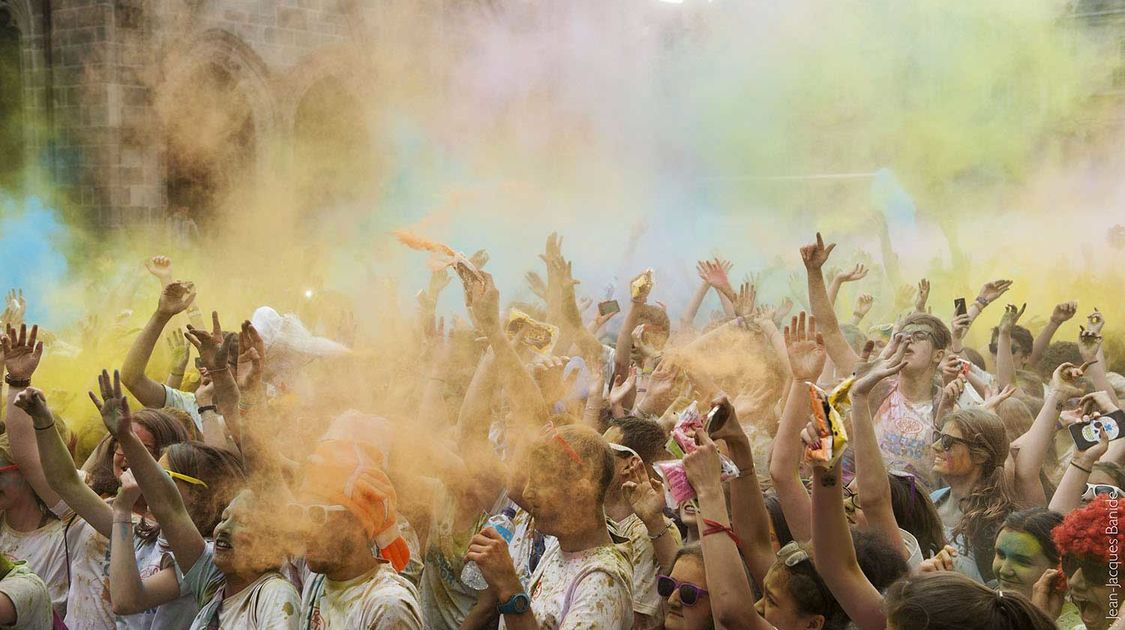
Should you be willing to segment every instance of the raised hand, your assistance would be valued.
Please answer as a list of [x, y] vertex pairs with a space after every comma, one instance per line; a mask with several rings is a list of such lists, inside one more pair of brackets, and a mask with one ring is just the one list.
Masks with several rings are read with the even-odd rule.
[[987, 305], [993, 302], [1009, 290], [1014, 281], [1001, 279], [988, 282], [983, 285], [978, 295], [977, 301], [983, 305]]
[[756, 287], [749, 283], [743, 283], [740, 287], [734, 303], [736, 316], [751, 316], [755, 310], [756, 298]]
[[166, 337], [166, 341], [169, 351], [172, 368], [172, 372], [179, 374], [183, 373], [187, 366], [190, 354], [190, 350], [184, 339], [183, 333], [178, 330], [171, 330]]
[[490, 260], [490, 256], [486, 250], [480, 249], [473, 253], [469, 258], [470, 263], [479, 271], [482, 271], [489, 261]]
[[851, 270], [841, 272], [836, 275], [836, 279], [841, 282], [854, 282], [865, 278], [869, 272], [868, 268], [864, 264], [860, 263], [854, 266]]
[[631, 395], [635, 393], [637, 380], [637, 368], [634, 366], [630, 368], [628, 375], [625, 376], [619, 375], [612, 387], [609, 396], [609, 403], [613, 406], [622, 404], [629, 399]]
[[547, 284], [537, 272], [531, 271], [526, 274], [525, 278], [531, 290], [536, 296], [545, 301], [547, 298]]
[[29, 387], [20, 392], [14, 401], [15, 406], [21, 409], [29, 416], [33, 418], [50, 418], [51, 416], [44, 394], [41, 390]]
[[800, 252], [804, 265], [808, 271], [819, 271], [827, 261], [836, 244], [833, 243], [826, 246], [819, 231], [816, 235], [816, 242], [800, 248]]
[[915, 312], [926, 312], [926, 307], [930, 293], [930, 283], [928, 279], [922, 278], [918, 284], [915, 300]]
[[467, 309], [476, 327], [483, 333], [499, 332], [500, 328], [499, 317], [499, 293], [490, 274], [481, 271], [481, 281], [469, 283], [465, 287], [465, 299]]
[[1097, 307], [1095, 307], [1092, 313], [1087, 316], [1087, 323], [1085, 330], [1094, 334], [1100, 335], [1105, 323], [1105, 320], [1103, 315]]
[[896, 307], [905, 307], [911, 304], [915, 303], [916, 289], [915, 287], [909, 284], [904, 284], [896, 290], [895, 297], [895, 303]]
[[221, 372], [229, 368], [228, 362], [230, 353], [237, 336], [233, 334], [225, 335], [222, 330], [217, 312], [212, 313], [213, 326], [211, 332], [195, 328], [189, 324], [185, 336], [190, 343], [195, 347], [204, 366], [211, 373]]
[[1013, 385], [1006, 385], [1001, 391], [986, 399], [982, 405], [982, 407], [994, 413], [1002, 403], [1014, 395], [1017, 390]]
[[645, 465], [637, 459], [625, 473], [627, 480], [622, 483], [623, 495], [639, 518], [643, 521], [647, 522], [661, 518], [665, 504], [663, 486], [659, 481], [650, 479], [647, 474]]
[[6, 326], [17, 327], [24, 323], [24, 317], [26, 313], [27, 305], [22, 289], [13, 289], [8, 292], [5, 302], [5, 309], [0, 320], [0, 324]]
[[38, 366], [42, 356], [43, 348], [43, 343], [38, 341], [38, 325], [32, 326], [29, 336], [26, 324], [21, 324], [18, 333], [12, 327], [8, 327], [5, 335], [0, 338], [0, 353], [3, 357], [5, 367], [11, 380], [20, 381], [26, 381], [30, 380]]
[[193, 283], [176, 281], [169, 284], [162, 290], [158, 305], [157, 312], [168, 317], [171, 317], [188, 309], [194, 301], [197, 294]]
[[951, 323], [951, 331], [953, 339], [960, 341], [964, 339], [972, 323], [971, 315], [967, 314], [958, 315], [954, 317]]
[[815, 317], [807, 316], [803, 310], [799, 315], [792, 318], [790, 325], [786, 326], [783, 331], [792, 377], [798, 381], [811, 381], [815, 382], [823, 370], [826, 360], [826, 352], [823, 337], [816, 330], [816, 324]]
[[871, 294], [865, 293], [857, 296], [852, 315], [861, 321], [870, 311], [873, 305], [874, 298]]
[[127, 398], [122, 393], [119, 371], [115, 370], [112, 382], [107, 371], [103, 370], [98, 379], [101, 398], [89, 391], [89, 396], [101, 415], [106, 428], [112, 436], [118, 437], [131, 430], [132, 419]]
[[240, 390], [247, 391], [260, 383], [263, 375], [263, 365], [265, 357], [265, 351], [264, 342], [256, 329], [250, 321], [246, 320], [242, 323], [241, 330], [239, 334], [238, 383]]
[[120, 477], [120, 486], [113, 503], [114, 508], [120, 513], [131, 513], [135, 505], [143, 493], [135, 479], [133, 470], [125, 470]]
[[966, 387], [966, 380], [963, 375], [959, 375], [943, 387], [943, 400], [950, 401], [956, 401], [960, 399]]
[[147, 270], [161, 282], [162, 286], [166, 286], [172, 282], [172, 276], [173, 272], [171, 259], [165, 256], [155, 256], [145, 261], [145, 266]]
[[903, 334], [896, 334], [881, 355], [872, 361], [868, 361], [857, 366], [856, 371], [856, 380], [853, 384], [851, 390], [853, 394], [864, 395], [871, 392], [878, 383], [887, 378], [900, 372], [905, 366], [904, 356], [907, 348]]
[[1078, 345], [1080, 354], [1083, 360], [1089, 362], [1093, 362], [1098, 360], [1098, 356], [1102, 343], [1103, 339], [1102, 335], [1080, 325], [1080, 331]]
[[998, 326], [1000, 333], [1005, 333], [1010, 334], [1019, 320], [1025, 312], [1027, 307], [1026, 302], [1018, 310], [1015, 305], [1011, 304], [1006, 305], [1005, 309]]
[[1057, 392], [1060, 398], [1065, 399], [1080, 394], [1081, 390], [1077, 383], [1078, 379], [1082, 377], [1092, 362], [1086, 362], [1082, 366], [1078, 367], [1073, 364], [1068, 362], [1064, 362], [1055, 369], [1051, 377], [1049, 386], [1052, 391]]
[[709, 285], [718, 290], [725, 292], [729, 290], [733, 293], [729, 279], [729, 272], [733, 266], [729, 261], [716, 258], [711, 261], [699, 261], [697, 264], [697, 270], [701, 279]]
[[1069, 301], [1055, 305], [1050, 319], [1053, 324], [1060, 325], [1073, 318], [1076, 314], [1078, 305], [1077, 301]]
[[683, 462], [686, 475], [693, 488], [699, 493], [705, 488], [720, 488], [721, 470], [721, 464], [718, 450], [713, 440], [703, 431], [696, 431], [695, 436], [698, 447], [694, 452], [685, 455]]

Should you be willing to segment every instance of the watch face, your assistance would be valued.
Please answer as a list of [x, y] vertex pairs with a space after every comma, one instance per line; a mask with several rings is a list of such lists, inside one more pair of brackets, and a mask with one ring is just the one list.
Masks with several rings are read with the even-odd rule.
[[524, 613], [528, 610], [530, 604], [529, 599], [525, 594], [518, 594], [513, 601], [513, 607], [518, 615]]

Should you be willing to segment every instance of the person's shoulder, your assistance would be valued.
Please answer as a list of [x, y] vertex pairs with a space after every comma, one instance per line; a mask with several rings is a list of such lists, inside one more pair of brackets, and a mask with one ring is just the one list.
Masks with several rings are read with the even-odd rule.
[[363, 627], [380, 628], [421, 628], [421, 613], [417, 589], [409, 580], [388, 568], [378, 572], [376, 578], [370, 581], [364, 595], [364, 605], [365, 617]]
[[33, 629], [50, 628], [52, 620], [51, 600], [46, 584], [23, 562], [16, 564], [0, 582], [0, 592], [7, 596], [15, 608], [19, 625], [14, 627]]

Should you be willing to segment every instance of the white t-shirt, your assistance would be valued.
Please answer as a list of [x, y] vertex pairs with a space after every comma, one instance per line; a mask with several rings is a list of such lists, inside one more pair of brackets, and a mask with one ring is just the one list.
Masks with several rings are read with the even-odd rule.
[[327, 579], [323, 574], [311, 574], [305, 581], [302, 603], [301, 630], [421, 630], [423, 626], [417, 590], [411, 582], [394, 571], [388, 564], [380, 563], [370, 571], [350, 580], [338, 582]]
[[202, 420], [196, 399], [194, 394], [171, 388], [165, 385], [164, 387], [166, 394], [165, 407], [168, 407], [185, 411], [191, 416], [198, 430], [202, 433]]
[[79, 549], [83, 536], [82, 528], [73, 526], [67, 528], [67, 522], [51, 518], [45, 526], [29, 532], [19, 532], [9, 527], [2, 514], [0, 514], [0, 551], [14, 561], [26, 561], [29, 568], [45, 582], [51, 597], [52, 606], [61, 618], [65, 618], [67, 610], [68, 582], [67, 548], [73, 551]]
[[[633, 591], [633, 611], [647, 617], [662, 619], [663, 605], [664, 600], [656, 590], [656, 580], [659, 569], [655, 556], [654, 545], [643, 522], [635, 513], [619, 522], [607, 521], [610, 533], [622, 538], [627, 538], [628, 542], [620, 546], [632, 565], [633, 573], [632, 587]], [[677, 539], [677, 548], [680, 544], [679, 533], [674, 527], [669, 531]]]
[[94, 528], [81, 518], [74, 517], [66, 534], [71, 541], [70, 550], [71, 573], [67, 604], [67, 612], [64, 621], [70, 630], [101, 630], [114, 627], [115, 619], [110, 601], [108, 576], [109, 562], [109, 540], [97, 532]]
[[[116, 625], [118, 630], [187, 630], [199, 610], [199, 606], [193, 594], [186, 594], [177, 599], [141, 613], [117, 617]], [[177, 570], [169, 546], [161, 533], [157, 538], [147, 541], [138, 536], [134, 536], [134, 550], [141, 579], [153, 576], [165, 567]], [[108, 564], [105, 572], [108, 577]]]
[[17, 619], [15, 624], [0, 626], [0, 630], [51, 630], [53, 623], [51, 602], [45, 583], [23, 562], [17, 564], [0, 582], [0, 592], [7, 596], [12, 602], [16, 611]]
[[181, 579], [181, 594], [194, 596], [201, 607], [191, 625], [191, 630], [207, 630], [218, 616], [218, 628], [236, 629], [296, 630], [299, 620], [300, 600], [295, 588], [277, 572], [268, 572], [234, 595], [224, 596], [226, 577], [213, 562], [213, 543], [207, 542], [203, 553], [191, 569]]
[[[576, 552], [563, 552], [557, 543], [547, 548], [530, 582], [528, 593], [531, 599], [531, 612], [543, 630], [630, 630], [633, 625], [632, 581], [632, 567], [622, 551], [612, 544]], [[502, 618], [500, 628], [506, 627]]]

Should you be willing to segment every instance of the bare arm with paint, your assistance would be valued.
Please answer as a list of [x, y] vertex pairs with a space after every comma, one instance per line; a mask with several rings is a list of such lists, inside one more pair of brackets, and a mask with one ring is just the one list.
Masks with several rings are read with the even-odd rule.
[[143, 406], [153, 408], [161, 408], [165, 405], [166, 395], [164, 386], [148, 377], [145, 373], [149, 359], [166, 325], [177, 314], [187, 309], [193, 302], [196, 296], [195, 288], [191, 283], [173, 282], [163, 289], [157, 308], [130, 348], [121, 369], [122, 381], [126, 387]]
[[720, 480], [720, 461], [716, 445], [703, 431], [695, 433], [699, 448], [686, 456], [683, 461], [688, 480], [697, 491], [699, 506], [698, 521], [700, 529], [705, 571], [713, 616], [717, 628], [771, 629], [770, 625], [758, 613], [754, 605], [755, 599], [734, 536], [724, 531], [708, 534], [706, 521], [711, 521], [723, 527], [732, 529]]
[[761, 487], [757, 477], [751, 444], [741, 426], [733, 406], [726, 398], [722, 398], [714, 403], [720, 406], [719, 413], [726, 414], [726, 421], [710, 435], [713, 440], [726, 442], [731, 461], [739, 468], [740, 476], [729, 481], [732, 526], [739, 535], [738, 547], [756, 583], [760, 585], [764, 583], [765, 577], [776, 556], [772, 548], [769, 534], [770, 528], [769, 517]]
[[1059, 402], [1064, 399], [1070, 391], [1078, 392], [1075, 382], [1082, 374], [1083, 367], [1077, 367], [1069, 363], [1063, 363], [1055, 370], [1040, 412], [1027, 432], [1012, 441], [1006, 467], [1012, 472], [1015, 485], [1022, 495], [1024, 501], [1030, 505], [1047, 505], [1047, 499], [1040, 480], [1040, 474], [1050, 445], [1054, 438], [1056, 425], [1059, 418]]
[[842, 334], [824, 283], [822, 268], [836, 244], [825, 245], [821, 236], [818, 232], [816, 242], [802, 247], [800, 251], [807, 273], [810, 308], [819, 325], [827, 351], [839, 371], [843, 373], [852, 373], [859, 358]]
[[878, 442], [871, 409], [871, 395], [874, 389], [888, 378], [899, 373], [905, 366], [903, 359], [906, 347], [901, 334], [895, 336], [882, 355], [874, 361], [857, 368], [857, 379], [853, 384], [851, 390], [853, 431], [852, 444], [855, 450], [856, 480], [868, 528], [883, 535], [891, 547], [908, 557], [892, 507], [891, 490], [886, 467]]
[[241, 412], [239, 408], [241, 394], [231, 368], [235, 344], [237, 337], [234, 333], [223, 333], [217, 312], [212, 312], [212, 330], [208, 332], [189, 325], [186, 337], [196, 349], [214, 387], [214, 401], [226, 424], [226, 428], [237, 445], [241, 443]]
[[818, 466], [813, 468], [812, 499], [812, 538], [817, 572], [850, 618], [860, 630], [883, 630], [886, 626], [886, 619], [883, 610], [883, 598], [867, 579], [859, 566], [843, 505], [842, 484], [839, 461], [830, 471]]
[[[29, 484], [46, 506], [53, 507], [60, 501], [60, 497], [51, 487], [41, 464], [34, 434], [33, 420], [17, 402], [17, 398], [24, 389], [10, 385], [7, 392], [7, 406], [6, 431], [9, 437], [13, 461]], [[26, 324], [21, 324], [18, 333], [10, 327], [0, 341], [0, 351], [9, 378], [15, 381], [31, 381], [43, 354], [43, 344], [37, 340], [39, 327], [33, 325], [29, 335]]]
[[805, 312], [794, 318], [785, 331], [792, 380], [782, 416], [772, 447], [772, 456], [770, 460], [770, 476], [795, 540], [806, 541], [810, 539], [809, 518], [809, 500], [807, 492], [800, 479], [799, 468], [802, 455], [800, 444], [800, 433], [807, 423], [810, 413], [808, 384], [821, 373], [826, 357], [824, 340], [817, 332], [817, 321], [811, 317], [806, 327]]
[[1085, 492], [1092, 468], [1108, 451], [1110, 444], [1108, 436], [1103, 429], [1098, 428], [1099, 443], [1084, 451], [1077, 451], [1068, 465], [1056, 490], [1050, 501], [1049, 510], [1065, 515], [1082, 505], [1082, 496]]
[[111, 533], [112, 514], [109, 507], [79, 476], [69, 452], [54, 425], [55, 420], [41, 391], [29, 387], [21, 393], [16, 403], [30, 418], [34, 424], [34, 437], [43, 471], [53, 491], [57, 493], [68, 506], [103, 536], [109, 537]]
[[[139, 487], [133, 476], [133, 471], [129, 470], [122, 474], [120, 491], [113, 502], [113, 530], [110, 547], [110, 561], [109, 584], [113, 613], [120, 615], [137, 614], [175, 600], [180, 596], [180, 587], [174, 569], [166, 568], [147, 578], [141, 578], [134, 551], [134, 526], [131, 517], [141, 493]], [[184, 570], [191, 570], [189, 565]]]
[[1013, 305], [1007, 305], [998, 327], [996, 367], [997, 367], [997, 385], [1001, 389], [1006, 386], [1015, 384], [1015, 369], [1012, 351], [1012, 332], [1016, 324], [1026, 309], [1026, 302], [1020, 310]]

